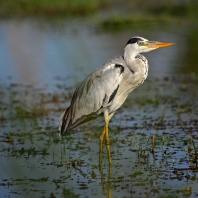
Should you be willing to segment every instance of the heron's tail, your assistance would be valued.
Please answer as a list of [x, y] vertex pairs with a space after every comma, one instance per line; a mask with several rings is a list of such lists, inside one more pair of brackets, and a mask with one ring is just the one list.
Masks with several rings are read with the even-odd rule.
[[69, 127], [71, 123], [71, 118], [69, 106], [62, 114], [59, 120], [59, 130], [61, 135], [62, 135], [68, 131], [69, 129]]

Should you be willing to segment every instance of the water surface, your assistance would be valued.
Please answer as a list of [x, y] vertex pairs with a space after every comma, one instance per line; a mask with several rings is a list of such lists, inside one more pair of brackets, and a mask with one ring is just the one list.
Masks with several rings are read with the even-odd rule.
[[[198, 193], [197, 188], [197, 159], [195, 154], [198, 143], [197, 110], [197, 67], [196, 48], [193, 48], [196, 37], [192, 43], [191, 34], [197, 30], [187, 33], [182, 29], [163, 29], [155, 26], [145, 30], [131, 30], [120, 33], [101, 32], [87, 22], [78, 20], [66, 21], [57, 27], [44, 21], [38, 21], [30, 20], [13, 20], [1, 21], [0, 26], [0, 77], [1, 131], [0, 135], [1, 165], [0, 189], [2, 197], [103, 197], [107, 196], [118, 197], [196, 197]], [[109, 167], [105, 147], [103, 149], [103, 162], [101, 170], [99, 166], [99, 135], [103, 127], [103, 117], [76, 128], [73, 133], [62, 138], [58, 136], [57, 123], [61, 113], [69, 103], [73, 92], [78, 83], [98, 66], [114, 56], [122, 55], [124, 47], [129, 38], [137, 35], [153, 40], [161, 40], [175, 42], [174, 46], [158, 50], [145, 54], [149, 62], [149, 77], [145, 83], [132, 93], [124, 105], [115, 115], [110, 124], [111, 151], [113, 163], [111, 170]], [[156, 135], [155, 153], [152, 153], [152, 134]], [[196, 54], [189, 58], [189, 54]]]

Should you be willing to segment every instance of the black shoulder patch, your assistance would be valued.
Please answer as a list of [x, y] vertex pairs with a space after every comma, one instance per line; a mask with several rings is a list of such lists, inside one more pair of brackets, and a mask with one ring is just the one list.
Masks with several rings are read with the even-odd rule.
[[138, 40], [143, 41], [142, 39], [137, 37], [134, 37], [132, 38], [128, 41], [126, 45], [131, 44], [133, 44], [137, 42]]
[[109, 103], [113, 100], [118, 90], [119, 86], [118, 84], [118, 86], [111, 95], [108, 102]]
[[115, 68], [119, 68], [120, 69], [120, 73], [121, 75], [124, 71], [124, 66], [123, 66], [120, 64], [115, 64]]

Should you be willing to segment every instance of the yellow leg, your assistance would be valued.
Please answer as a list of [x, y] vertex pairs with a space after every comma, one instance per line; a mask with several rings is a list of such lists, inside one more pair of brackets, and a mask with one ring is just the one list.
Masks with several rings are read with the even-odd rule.
[[[110, 149], [110, 141], [108, 135], [108, 127], [109, 119], [108, 110], [106, 109], [104, 109], [104, 112], [105, 124], [104, 128], [100, 136], [100, 145], [99, 160], [99, 166], [103, 165], [102, 164], [102, 153], [103, 145], [104, 135], [105, 137], [106, 142], [106, 146], [108, 157], [109, 165], [113, 164], [112, 163]], [[109, 117], [111, 118], [113, 114]]]
[[105, 126], [100, 136], [100, 147], [101, 149], [99, 150], [102, 150], [102, 144], [104, 139], [105, 131]]
[[108, 123], [105, 123], [105, 134], [106, 146], [108, 157], [109, 165], [113, 164], [112, 163], [110, 149], [110, 140], [108, 136]]
[[102, 164], [102, 155], [103, 145], [103, 141], [105, 133], [105, 126], [100, 136], [100, 145], [99, 158], [99, 166], [103, 165]]
[[113, 164], [112, 163], [110, 149], [110, 140], [108, 134], [108, 127], [109, 119], [108, 110], [106, 109], [104, 110], [105, 124], [105, 134], [106, 146], [108, 157], [109, 165]]

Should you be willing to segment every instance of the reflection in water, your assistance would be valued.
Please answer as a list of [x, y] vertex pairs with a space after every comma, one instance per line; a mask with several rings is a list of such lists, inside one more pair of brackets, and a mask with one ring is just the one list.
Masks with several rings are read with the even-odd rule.
[[111, 182], [112, 166], [112, 165], [111, 163], [108, 167], [108, 169], [107, 182], [105, 176], [103, 173], [103, 169], [101, 164], [101, 166], [99, 166], [99, 170], [101, 175], [101, 183], [103, 191], [105, 192], [106, 198], [111, 198], [111, 187], [110, 189]]

